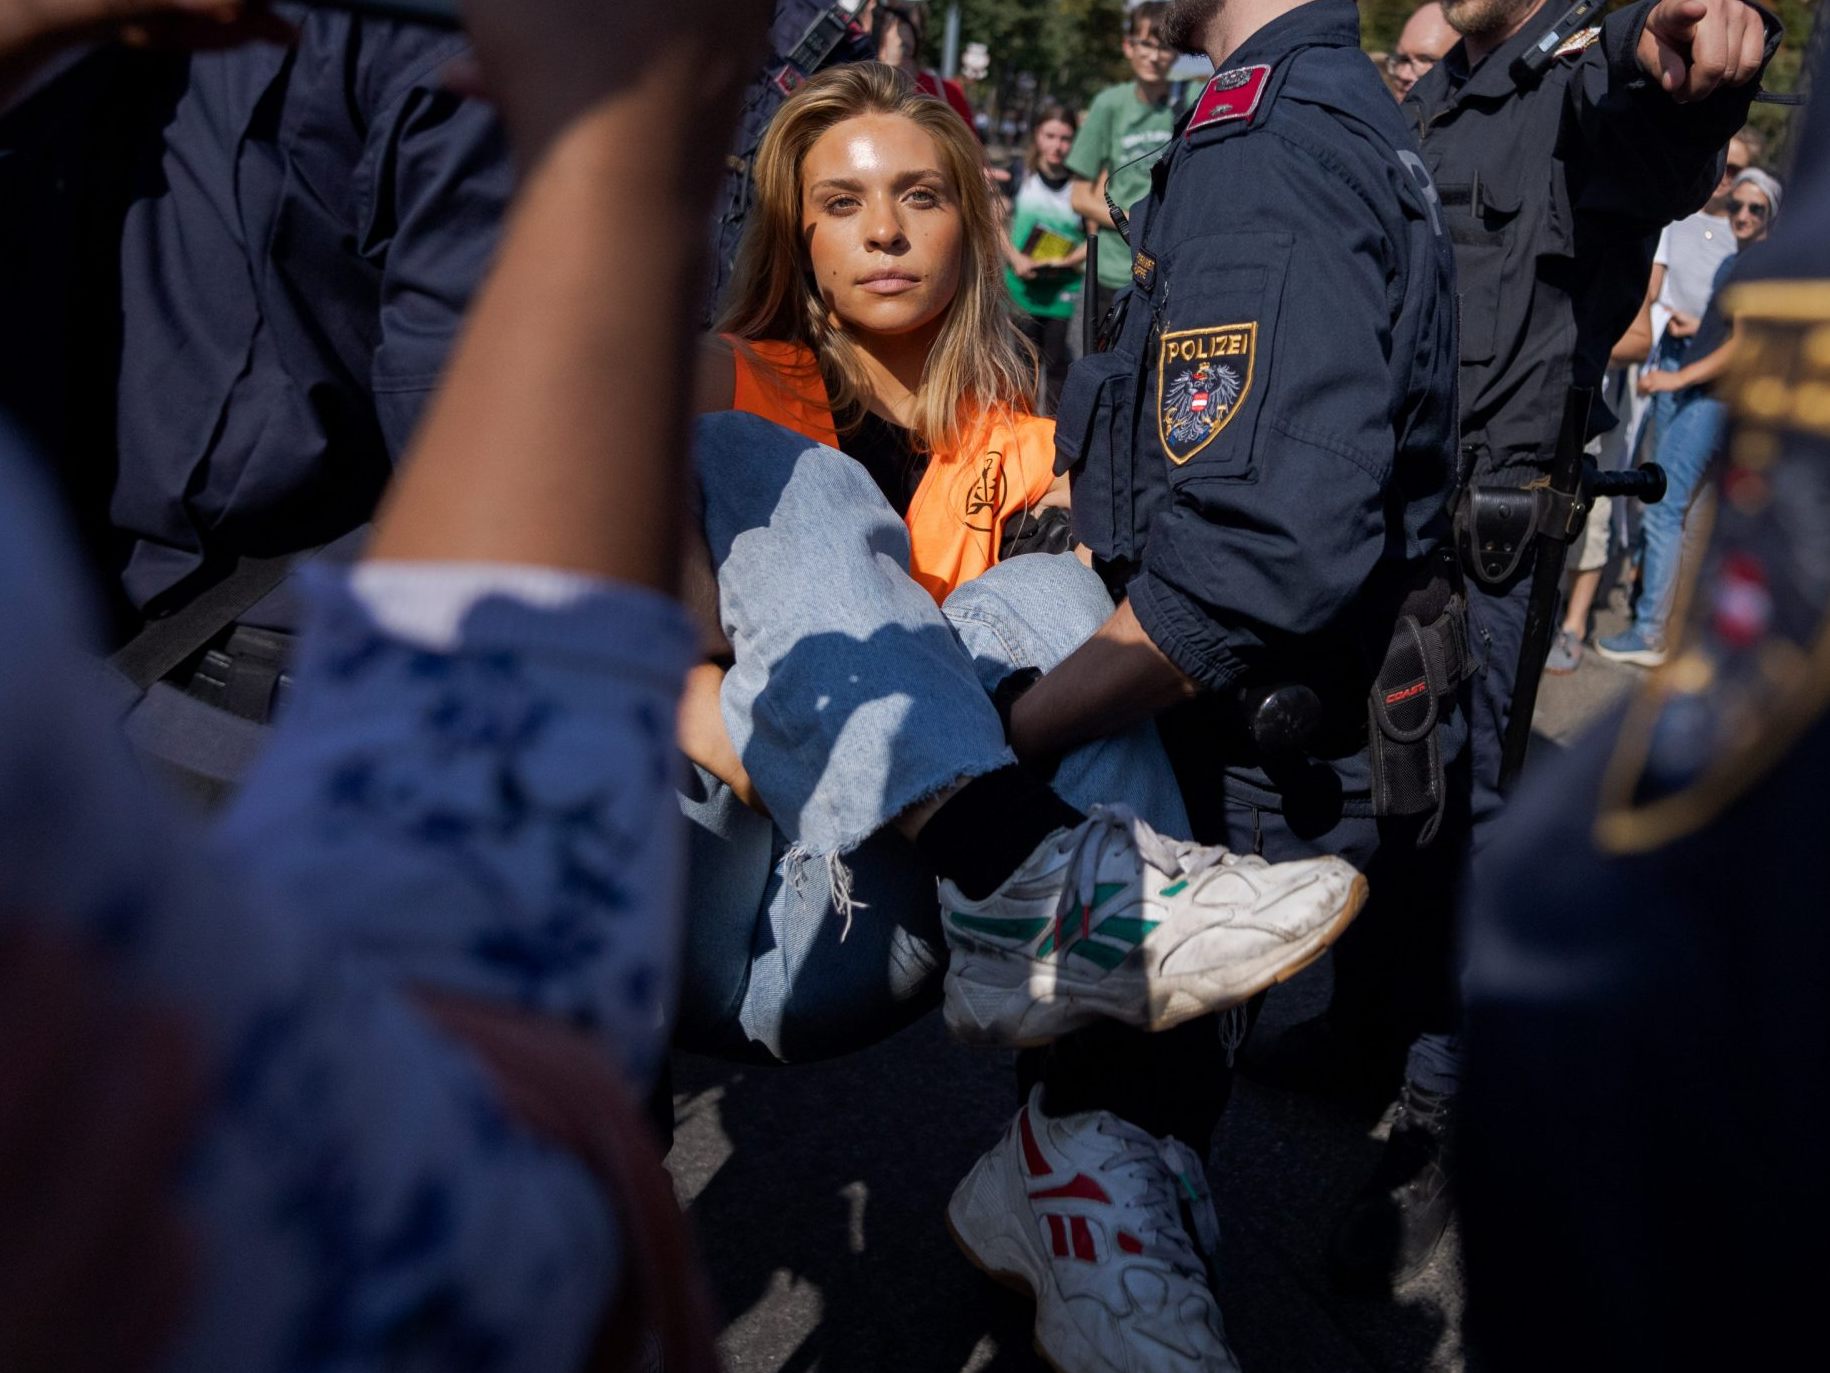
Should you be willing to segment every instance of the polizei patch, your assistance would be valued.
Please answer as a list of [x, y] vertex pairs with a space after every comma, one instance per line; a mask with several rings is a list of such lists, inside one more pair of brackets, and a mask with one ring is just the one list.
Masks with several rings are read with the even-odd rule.
[[1217, 437], [1244, 404], [1252, 387], [1258, 323], [1249, 322], [1164, 333], [1160, 345], [1158, 410], [1160, 441], [1171, 462], [1185, 464]]

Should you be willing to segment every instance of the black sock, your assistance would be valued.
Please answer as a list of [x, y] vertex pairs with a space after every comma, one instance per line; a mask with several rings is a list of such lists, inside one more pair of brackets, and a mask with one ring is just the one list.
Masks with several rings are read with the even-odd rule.
[[941, 806], [916, 838], [916, 847], [925, 862], [972, 900], [984, 900], [1009, 879], [1045, 838], [1058, 829], [1078, 825], [1086, 818], [1020, 765], [1014, 764], [970, 780]]

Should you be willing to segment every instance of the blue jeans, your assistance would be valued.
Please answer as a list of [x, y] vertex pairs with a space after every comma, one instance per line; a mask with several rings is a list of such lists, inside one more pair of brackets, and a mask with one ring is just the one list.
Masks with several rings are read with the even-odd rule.
[[1635, 615], [1635, 626], [1651, 646], [1664, 647], [1682, 563], [1685, 519], [1719, 444], [1725, 415], [1724, 405], [1698, 388], [1658, 396], [1659, 401], [1671, 401], [1657, 431], [1656, 460], [1665, 471], [1668, 484], [1665, 500], [1645, 507], [1642, 516], [1644, 543], [1641, 592]]
[[[687, 1047], [739, 1057], [798, 1061], [846, 1052], [891, 1033], [935, 1004], [946, 959], [933, 875], [890, 821], [950, 785], [1013, 762], [988, 692], [1013, 669], [1055, 666], [1104, 622], [1113, 607], [1099, 579], [1069, 554], [1011, 559], [957, 590], [942, 608], [908, 576], [909, 531], [859, 463], [753, 416], [721, 413], [699, 421], [697, 456], [723, 627], [735, 654], [721, 699], [726, 727], [771, 819], [747, 809], [721, 782], [700, 770], [681, 799], [690, 824], [689, 918], [680, 1038]], [[1062, 762], [1054, 785], [1071, 804], [1122, 801], [1162, 832], [1188, 837], [1187, 816], [1155, 727], [1148, 724], [1077, 750]]]
[[[1663, 392], [1650, 397], [1644, 421], [1650, 433], [1641, 441], [1649, 456], [1656, 453], [1657, 447], [1675, 416], [1685, 394], [1681, 392]], [[1648, 369], [1664, 372], [1678, 371], [1687, 361], [1691, 340], [1672, 336], [1668, 330], [1660, 338], [1647, 364]]]

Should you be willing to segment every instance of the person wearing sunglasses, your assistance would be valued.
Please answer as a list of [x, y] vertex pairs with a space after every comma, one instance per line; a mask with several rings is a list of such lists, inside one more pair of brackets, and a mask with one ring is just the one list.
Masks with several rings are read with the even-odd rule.
[[1724, 403], [1713, 393], [1713, 384], [1728, 370], [1738, 345], [1738, 331], [1724, 304], [1727, 285], [1756, 265], [1782, 198], [1779, 180], [1758, 169], [1747, 169], [1734, 179], [1727, 205], [1737, 251], [1719, 267], [1711, 297], [1692, 342], [1689, 361], [1675, 370], [1643, 372], [1637, 385], [1641, 395], [1669, 395], [1672, 402], [1671, 420], [1660, 431], [1655, 457], [1666, 473], [1669, 485], [1664, 501], [1643, 508], [1645, 542], [1640, 591], [1633, 622], [1621, 632], [1598, 641], [1596, 650], [1608, 659], [1643, 666], [1663, 664], [1668, 652], [1666, 631], [1676, 599], [1688, 513], [1717, 451], [1725, 415]]

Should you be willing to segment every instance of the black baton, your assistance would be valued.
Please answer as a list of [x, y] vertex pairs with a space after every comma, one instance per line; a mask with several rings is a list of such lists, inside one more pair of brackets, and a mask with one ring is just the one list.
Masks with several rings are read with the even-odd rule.
[[1567, 402], [1556, 455], [1548, 481], [1527, 492], [1540, 506], [1533, 574], [1512, 700], [1503, 744], [1499, 786], [1502, 793], [1509, 793], [1523, 766], [1530, 739], [1541, 678], [1552, 640], [1568, 546], [1581, 535], [1595, 497], [1634, 497], [1649, 505], [1664, 499], [1667, 483], [1664, 471], [1653, 463], [1632, 470], [1601, 473], [1585, 460], [1587, 426], [1593, 395], [1588, 389], [1572, 389]]

